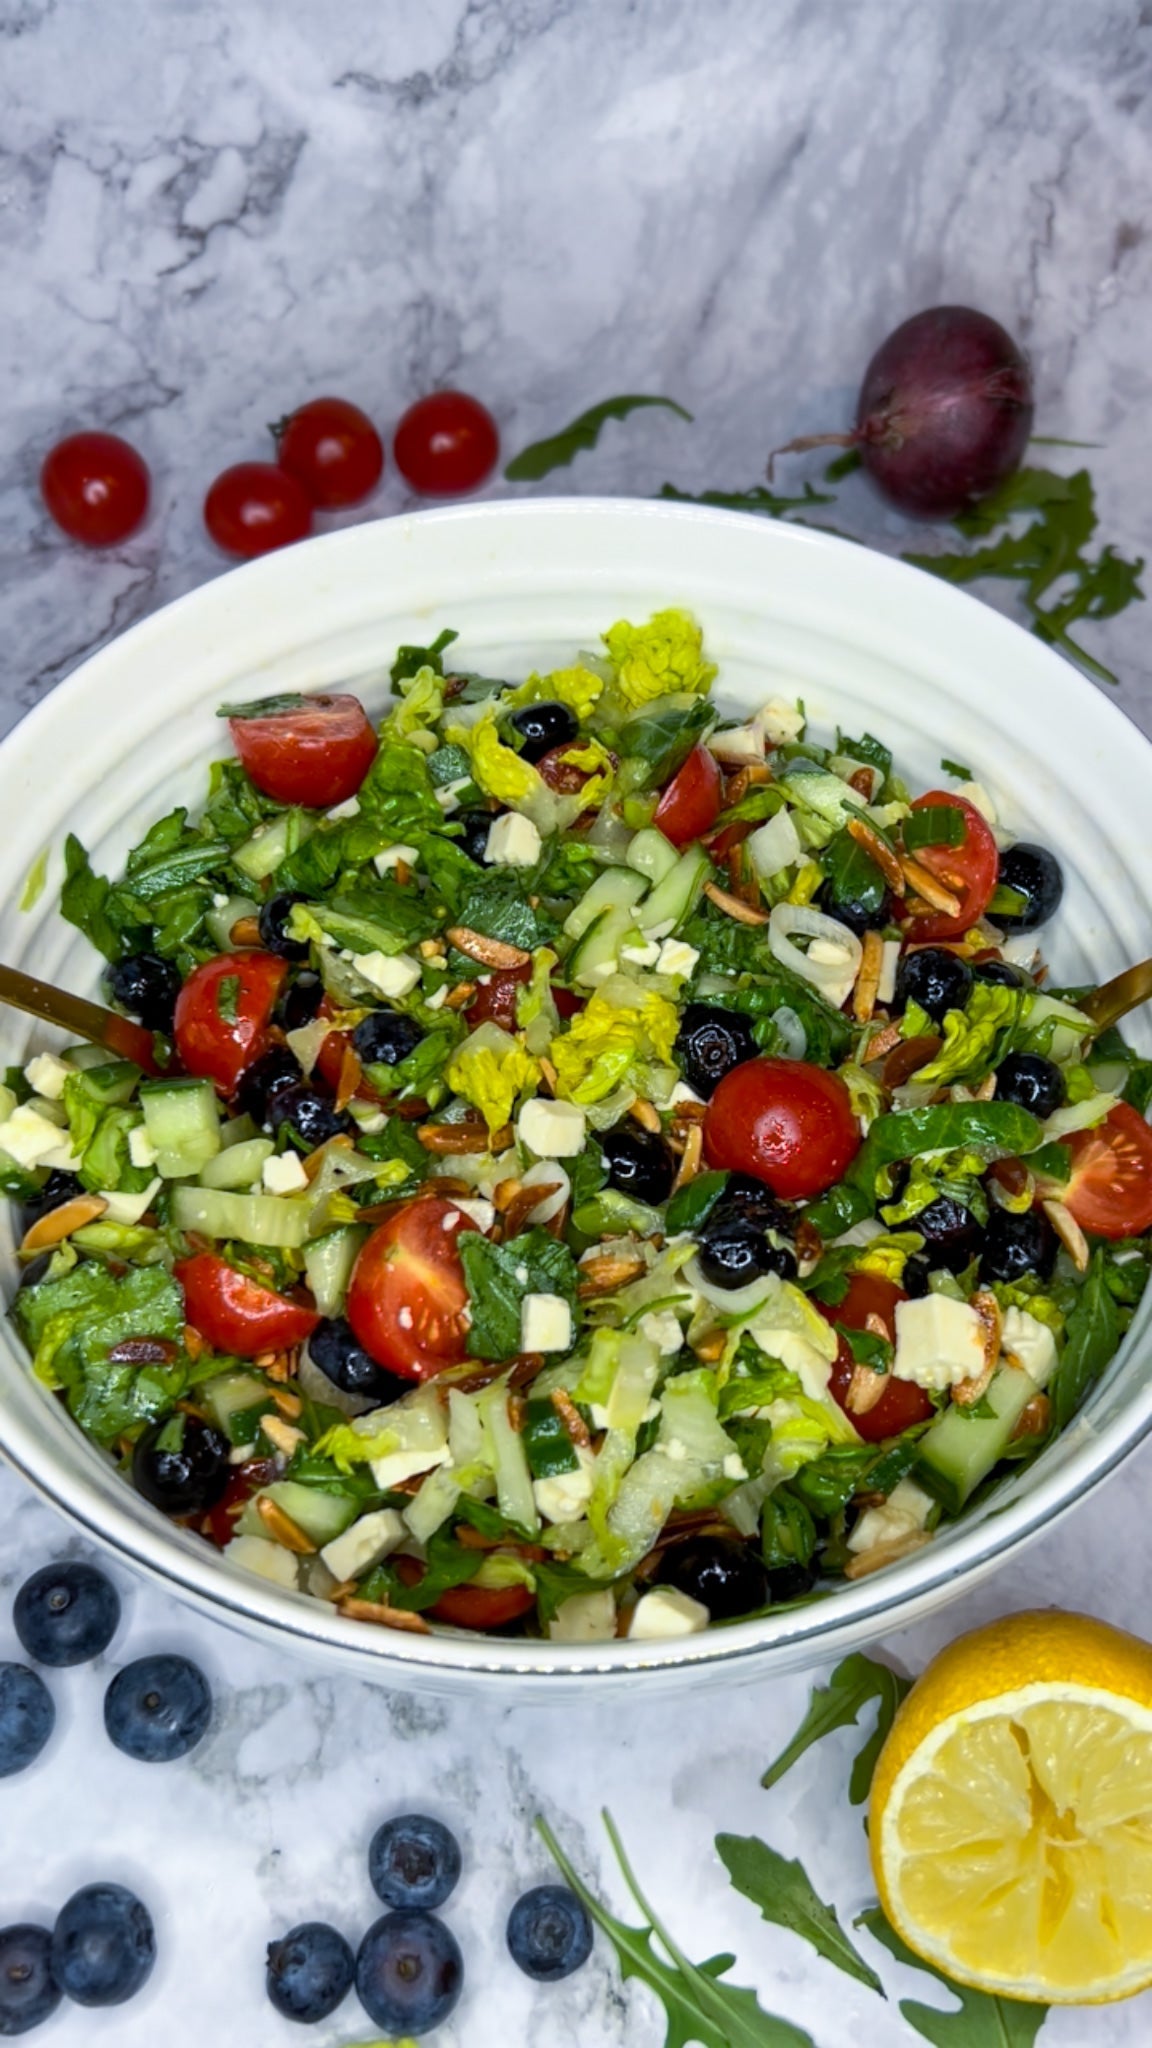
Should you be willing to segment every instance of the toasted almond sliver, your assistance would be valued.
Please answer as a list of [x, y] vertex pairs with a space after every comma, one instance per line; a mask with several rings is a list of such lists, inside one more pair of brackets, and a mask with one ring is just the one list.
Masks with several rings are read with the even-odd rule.
[[[515, 1176], [498, 1182], [492, 1192], [491, 1200], [499, 1215], [508, 1210], [520, 1191], [521, 1183]], [[461, 1186], [459, 1191], [463, 1193], [465, 1189]]]
[[[286, 1420], [279, 1413], [274, 1415], [270, 1414], [261, 1419], [261, 1428], [263, 1433], [276, 1450], [286, 1457], [290, 1458], [299, 1444], [305, 1440], [305, 1433]], [[278, 1398], [274, 1392], [273, 1399]]]
[[888, 1384], [888, 1374], [880, 1373], [861, 1363], [856, 1363], [845, 1397], [846, 1409], [853, 1415], [867, 1414], [881, 1398]]
[[647, 1268], [643, 1257], [616, 1253], [612, 1254], [595, 1255], [582, 1261], [579, 1268], [581, 1276], [577, 1290], [579, 1299], [590, 1299], [612, 1292], [641, 1276]]
[[432, 1634], [430, 1625], [421, 1614], [395, 1609], [384, 1603], [377, 1603], [355, 1598], [342, 1598], [337, 1603], [338, 1612], [347, 1617], [391, 1628], [398, 1631], [416, 1634]]
[[951, 916], [958, 916], [962, 908], [960, 898], [950, 891], [926, 868], [912, 858], [904, 856], [901, 863], [905, 879], [932, 908], [946, 913]]
[[754, 908], [710, 881], [704, 885], [704, 894], [721, 910], [736, 921], [755, 926], [763, 926], [769, 922], [768, 913]]
[[558, 1081], [557, 1071], [552, 1061], [545, 1056], [541, 1056], [538, 1062], [540, 1069], [540, 1077], [543, 1089], [551, 1097], [555, 1099]]
[[993, 1099], [996, 1093], [997, 1075], [994, 1069], [983, 1079], [973, 1094], [973, 1101], [989, 1101]]
[[78, 1229], [96, 1220], [106, 1212], [109, 1203], [102, 1197], [94, 1193], [75, 1197], [48, 1212], [31, 1225], [24, 1235], [19, 1248], [21, 1256], [32, 1255], [60, 1243]]
[[362, 1078], [363, 1070], [360, 1058], [350, 1040], [346, 1040], [342, 1049], [340, 1069], [334, 1105], [337, 1114], [341, 1114], [356, 1093]]
[[303, 1403], [299, 1395], [285, 1388], [276, 1387], [272, 1389], [271, 1397], [280, 1414], [292, 1421], [302, 1413]]
[[901, 1026], [899, 1021], [894, 1021], [881, 1028], [869, 1041], [860, 1054], [862, 1063], [870, 1063], [888, 1054], [901, 1040]]
[[991, 1380], [994, 1368], [986, 1361], [979, 1374], [954, 1385], [951, 1390], [952, 1401], [962, 1408], [976, 1405], [986, 1392]]
[[859, 1579], [898, 1561], [925, 1546], [931, 1539], [930, 1531], [916, 1530], [878, 1545], [851, 1558], [845, 1567], [844, 1576], [850, 1580]]
[[695, 1179], [701, 1168], [703, 1147], [703, 1126], [699, 1122], [687, 1126], [679, 1167], [673, 1185], [674, 1193]]
[[1012, 1433], [1011, 1441], [1032, 1436], [1045, 1435], [1049, 1427], [1051, 1406], [1049, 1396], [1044, 1392], [1039, 1392], [1029, 1400], [1019, 1417]]
[[256, 917], [246, 916], [236, 921], [230, 930], [229, 939], [231, 944], [243, 948], [260, 946], [261, 940], [259, 922]]
[[445, 999], [444, 1007], [451, 1010], [457, 1010], [464, 1007], [469, 1003], [476, 992], [476, 983], [466, 981], [457, 984], [448, 994]]
[[1003, 1314], [995, 1295], [987, 1290], [981, 1290], [972, 1297], [971, 1304], [982, 1324], [984, 1336], [984, 1365], [994, 1368], [999, 1357], [1003, 1324]]
[[643, 1098], [637, 1097], [633, 1101], [627, 1114], [645, 1130], [658, 1135], [661, 1130], [661, 1121], [659, 1113], [651, 1102]]
[[1062, 1203], [1055, 1199], [1043, 1201], [1042, 1207], [1056, 1234], [1069, 1254], [1077, 1271], [1082, 1273], [1087, 1271], [1090, 1256], [1087, 1241], [1081, 1228], [1069, 1209]]
[[883, 940], [878, 932], [869, 929], [863, 936], [861, 961], [853, 995], [853, 1014], [857, 1022], [866, 1023], [871, 1020], [875, 1007], [883, 964]]
[[508, 1124], [495, 1133], [490, 1134], [486, 1125], [478, 1121], [467, 1120], [455, 1123], [421, 1125], [417, 1131], [417, 1137], [425, 1149], [441, 1155], [464, 1155], [504, 1151], [511, 1145], [513, 1137], [512, 1127]]
[[587, 1425], [566, 1390], [554, 1389], [550, 1395], [550, 1401], [569, 1439], [575, 1447], [587, 1449], [590, 1445], [591, 1439]]
[[257, 1512], [269, 1536], [283, 1547], [299, 1555], [310, 1555], [315, 1553], [317, 1546], [274, 1500], [267, 1496], [260, 1496], [256, 1502]]
[[866, 820], [854, 817], [848, 820], [847, 829], [849, 834], [873, 859], [894, 895], [904, 897], [906, 890], [905, 873], [896, 854]]
[[503, 1213], [503, 1227], [505, 1239], [517, 1236], [532, 1212], [538, 1205], [560, 1190], [562, 1183], [534, 1183], [520, 1188]]
[[458, 951], [487, 967], [497, 969], [509, 969], [526, 964], [531, 959], [531, 954], [519, 947], [494, 939], [465, 927], [456, 927], [448, 929], [447, 938]]
[[704, 1335], [693, 1344], [692, 1348], [696, 1356], [704, 1363], [714, 1363], [721, 1357], [726, 1347], [728, 1333], [724, 1330], [715, 1330]]

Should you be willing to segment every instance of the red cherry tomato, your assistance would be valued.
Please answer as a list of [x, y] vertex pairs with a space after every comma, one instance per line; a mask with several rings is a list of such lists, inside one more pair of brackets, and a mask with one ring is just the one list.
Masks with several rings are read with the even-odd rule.
[[[860, 1415], [847, 1408], [846, 1397], [856, 1367], [849, 1347], [842, 1338], [829, 1384], [830, 1393], [852, 1421], [863, 1441], [877, 1442], [897, 1434], [932, 1415], [934, 1407], [928, 1394], [914, 1382], [899, 1380], [889, 1372], [883, 1392], [872, 1407]], [[854, 1330], [864, 1330], [870, 1315], [880, 1318], [890, 1341], [895, 1342], [895, 1304], [908, 1298], [895, 1284], [877, 1275], [863, 1273], [852, 1276], [843, 1300], [837, 1305], [814, 1304], [830, 1323]]]
[[312, 530], [313, 503], [300, 480], [274, 463], [248, 462], [232, 466], [219, 474], [210, 487], [204, 502], [204, 521], [211, 539], [225, 552], [244, 557], [254, 557], [304, 539]]
[[39, 473], [42, 498], [53, 520], [72, 538], [92, 547], [112, 545], [125, 539], [139, 527], [147, 512], [151, 482], [147, 466], [133, 447], [115, 434], [86, 430], [63, 439], [50, 450]]
[[699, 745], [694, 748], [662, 794], [652, 822], [677, 848], [683, 848], [709, 830], [715, 822], [722, 804], [723, 782], [722, 772], [715, 758], [706, 747]]
[[834, 1074], [796, 1059], [759, 1058], [744, 1062], [726, 1075], [713, 1094], [705, 1115], [703, 1138], [708, 1165], [751, 1174], [765, 1181], [783, 1199], [805, 1199], [823, 1193], [842, 1177], [859, 1148], [861, 1137], [846, 1085]]
[[360, 1251], [349, 1284], [345, 1312], [357, 1340], [379, 1364], [407, 1379], [424, 1380], [467, 1356], [467, 1291], [456, 1243], [458, 1230], [471, 1227], [459, 1209], [439, 1196], [422, 1196], [398, 1206], [394, 1214], [374, 1231]]
[[513, 1032], [517, 1029], [517, 991], [531, 981], [532, 963], [528, 961], [519, 966], [493, 972], [478, 980], [475, 994], [467, 1006], [466, 1015], [472, 1029], [484, 1021], [493, 1021], [505, 1030]]
[[263, 1352], [283, 1349], [304, 1342], [321, 1321], [317, 1312], [285, 1298], [238, 1271], [214, 1254], [200, 1253], [175, 1265], [175, 1275], [184, 1290], [186, 1319], [213, 1349], [251, 1359]]
[[175, 1040], [181, 1063], [188, 1074], [210, 1079], [223, 1094], [232, 1094], [243, 1070], [266, 1048], [268, 1028], [277, 997], [288, 970], [287, 961], [256, 948], [217, 956], [195, 968], [182, 987], [175, 1006]]
[[916, 800], [911, 808], [915, 811], [941, 806], [962, 811], [966, 825], [966, 836], [962, 846], [922, 847], [914, 857], [960, 899], [961, 911], [955, 916], [941, 910], [913, 918], [906, 927], [905, 938], [916, 944], [957, 938], [975, 924], [987, 908], [997, 882], [999, 859], [995, 838], [985, 820], [968, 800], [951, 792], [930, 791]]
[[1130, 1104], [1118, 1104], [1099, 1127], [1075, 1133], [1067, 1143], [1072, 1157], [1071, 1178], [1059, 1196], [1083, 1230], [1109, 1239], [1138, 1235], [1152, 1227], [1152, 1129]]
[[454, 496], [476, 490], [496, 466], [499, 454], [499, 432], [493, 416], [480, 402], [458, 391], [441, 391], [418, 401], [404, 414], [396, 430], [393, 450], [397, 468], [411, 488], [427, 496]]
[[259, 789], [278, 802], [322, 809], [345, 801], [359, 790], [378, 751], [378, 739], [358, 698], [348, 694], [301, 697], [293, 707], [250, 716], [229, 718], [229, 729], [244, 769]]
[[339, 397], [320, 397], [305, 404], [289, 417], [280, 435], [277, 456], [279, 466], [299, 480], [314, 504], [327, 510], [353, 505], [367, 496], [379, 480], [384, 468], [384, 449], [374, 424], [360, 408]]
[[276, 1477], [277, 1468], [273, 1459], [252, 1459], [232, 1471], [222, 1496], [204, 1515], [199, 1523], [200, 1531], [219, 1548], [224, 1548], [237, 1533], [236, 1524], [243, 1507], [256, 1491]]
[[525, 1615], [535, 1607], [536, 1596], [533, 1590], [521, 1584], [500, 1588], [489, 1588], [465, 1582], [446, 1591], [429, 1611], [433, 1618], [451, 1626], [482, 1631], [491, 1631]]

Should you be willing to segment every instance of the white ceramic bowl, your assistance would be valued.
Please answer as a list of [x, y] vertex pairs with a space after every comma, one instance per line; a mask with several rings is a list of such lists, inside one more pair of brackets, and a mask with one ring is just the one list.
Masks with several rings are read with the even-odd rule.
[[[318, 689], [349, 681], [379, 713], [396, 644], [427, 641], [446, 624], [459, 629], [461, 663], [512, 677], [562, 664], [623, 614], [638, 620], [673, 602], [697, 613], [729, 707], [753, 707], [775, 692], [802, 696], [814, 726], [876, 731], [919, 787], [937, 782], [941, 755], [967, 763], [999, 800], [1006, 823], [1058, 850], [1069, 884], [1050, 948], [1059, 979], [1099, 978], [1152, 951], [1152, 748], [1112, 704], [1041, 643], [946, 584], [865, 549], [806, 530], [698, 508], [587, 499], [471, 506], [361, 526], [265, 558], [186, 596], [91, 658], [0, 746], [0, 958], [83, 993], [96, 991], [99, 961], [55, 909], [65, 831], [76, 831], [103, 872], [114, 872], [143, 827], [178, 801], [201, 801], [204, 764], [222, 749], [216, 705], [289, 687]], [[675, 1642], [574, 1647], [450, 1634], [407, 1636], [357, 1623], [227, 1566], [206, 1542], [176, 1528], [134, 1494], [30, 1375], [24, 1352], [6, 1323], [0, 1332], [0, 1447], [20, 1472], [89, 1534], [202, 1610], [371, 1678], [432, 1691], [496, 1686], [519, 1696], [609, 1690], [642, 1671], [648, 1684], [730, 1682], [841, 1653], [940, 1604], [999, 1562], [1107, 1475], [1151, 1426], [1147, 1298], [1119, 1355], [1065, 1435], [968, 1518], [907, 1560], [806, 1607]], [[20, 1059], [46, 1035], [12, 1012], [0, 1014], [0, 1065]], [[50, 885], [30, 915], [16, 908], [31, 864], [51, 845]], [[0, 1258], [12, 1273], [10, 1217], [0, 1219]]]

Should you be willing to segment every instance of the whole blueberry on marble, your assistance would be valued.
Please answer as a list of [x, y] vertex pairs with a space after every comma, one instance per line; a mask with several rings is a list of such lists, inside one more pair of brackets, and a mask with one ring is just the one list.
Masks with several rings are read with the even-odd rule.
[[389, 1819], [376, 1831], [369, 1848], [369, 1874], [373, 1888], [384, 1903], [398, 1910], [422, 1909], [429, 1911], [442, 1905], [454, 1889], [461, 1872], [461, 1850], [455, 1837], [440, 1821], [422, 1814], [408, 1814]]
[[50, 1930], [23, 1922], [0, 1929], [0, 2038], [13, 2038], [30, 2030], [49, 2018], [61, 2001], [62, 1993], [52, 1971]]
[[116, 1588], [100, 1569], [82, 1560], [59, 1560], [38, 1570], [22, 1585], [16, 1596], [13, 1618], [16, 1632], [25, 1651], [38, 1662], [58, 1669], [94, 1659], [107, 1648], [119, 1624], [121, 1605]]
[[127, 1755], [143, 1762], [169, 1762], [186, 1755], [203, 1737], [211, 1720], [212, 1694], [202, 1670], [188, 1658], [173, 1654], [158, 1654], [136, 1660], [118, 1672], [107, 1687], [104, 1704], [105, 1728], [112, 1743]]
[[356, 1989], [368, 2015], [387, 2035], [421, 2036], [442, 2023], [456, 2007], [463, 1986], [464, 1968], [460, 1948], [448, 1927], [433, 1914], [422, 1911], [394, 1911], [375, 1922], [362, 1940], [356, 1962]]
[[0, 1666], [0, 1777], [8, 1776], [27, 1768], [43, 1750], [53, 1732], [56, 1716], [55, 1704], [42, 1679], [27, 1666], [4, 1661]]
[[337, 1930], [326, 1923], [314, 1922], [299, 1924], [267, 1947], [266, 1983], [269, 2000], [282, 2016], [301, 2023], [316, 2023], [335, 2011], [351, 1988], [355, 1973], [355, 1958], [349, 1944]]
[[95, 2007], [121, 2004], [137, 1994], [155, 1967], [156, 1945], [152, 1919], [143, 1903], [128, 1889], [114, 1882], [85, 1885], [68, 1900], [57, 1920], [52, 1939], [52, 1969], [63, 1992], [78, 2004]]
[[536, 1981], [555, 1982], [573, 1973], [586, 1962], [591, 1952], [593, 1935], [590, 1918], [580, 1899], [566, 1886], [548, 1884], [532, 1888], [517, 1900], [509, 1916], [506, 1933], [508, 1951], [521, 1970]]

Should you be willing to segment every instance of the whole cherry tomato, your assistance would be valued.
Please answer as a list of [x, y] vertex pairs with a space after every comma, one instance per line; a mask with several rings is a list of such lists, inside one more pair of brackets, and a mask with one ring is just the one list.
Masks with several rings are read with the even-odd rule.
[[289, 970], [286, 960], [255, 948], [215, 956], [193, 969], [176, 999], [174, 1033], [179, 1058], [187, 1074], [210, 1079], [224, 1095], [232, 1094], [244, 1069], [266, 1048], [271, 1017], [282, 984]]
[[204, 519], [209, 536], [223, 551], [242, 557], [254, 557], [304, 539], [312, 531], [313, 503], [300, 480], [274, 463], [244, 462], [226, 469], [212, 482], [204, 502]]
[[393, 453], [398, 470], [412, 489], [426, 496], [456, 496], [479, 488], [495, 467], [499, 454], [499, 431], [491, 414], [480, 402], [463, 393], [443, 390], [418, 401], [404, 414], [396, 430]]
[[316, 1311], [289, 1300], [243, 1274], [215, 1254], [200, 1253], [175, 1265], [175, 1276], [184, 1290], [186, 1319], [213, 1349], [250, 1359], [266, 1351], [281, 1350], [306, 1341], [321, 1319]]
[[784, 1200], [806, 1199], [825, 1192], [841, 1178], [860, 1147], [861, 1135], [846, 1085], [837, 1075], [799, 1060], [758, 1057], [736, 1066], [721, 1080], [708, 1105], [704, 1125], [704, 1148], [710, 1166], [756, 1175]]
[[723, 794], [723, 775], [716, 759], [705, 746], [697, 745], [663, 791], [652, 822], [677, 848], [684, 848], [711, 828], [720, 812]]
[[358, 1255], [349, 1284], [345, 1313], [358, 1341], [377, 1362], [403, 1378], [424, 1380], [467, 1356], [467, 1290], [456, 1242], [458, 1231], [472, 1227], [459, 1209], [439, 1196], [425, 1195], [399, 1205], [391, 1217], [373, 1231]]
[[365, 498], [379, 481], [384, 467], [384, 449], [374, 424], [360, 408], [338, 397], [321, 397], [304, 404], [287, 419], [280, 434], [277, 455], [278, 465], [299, 480], [314, 504], [327, 510], [353, 505]]
[[278, 802], [322, 809], [345, 801], [359, 790], [378, 751], [378, 739], [359, 699], [344, 692], [336, 695], [300, 696], [293, 701], [273, 700], [280, 708], [262, 712], [258, 703], [242, 714], [229, 717], [229, 730], [245, 771], [260, 790]]
[[141, 525], [148, 508], [150, 488], [149, 470], [135, 449], [117, 435], [87, 430], [64, 438], [48, 452], [40, 472], [40, 490], [48, 512], [65, 533], [88, 547], [110, 546], [126, 539]]

